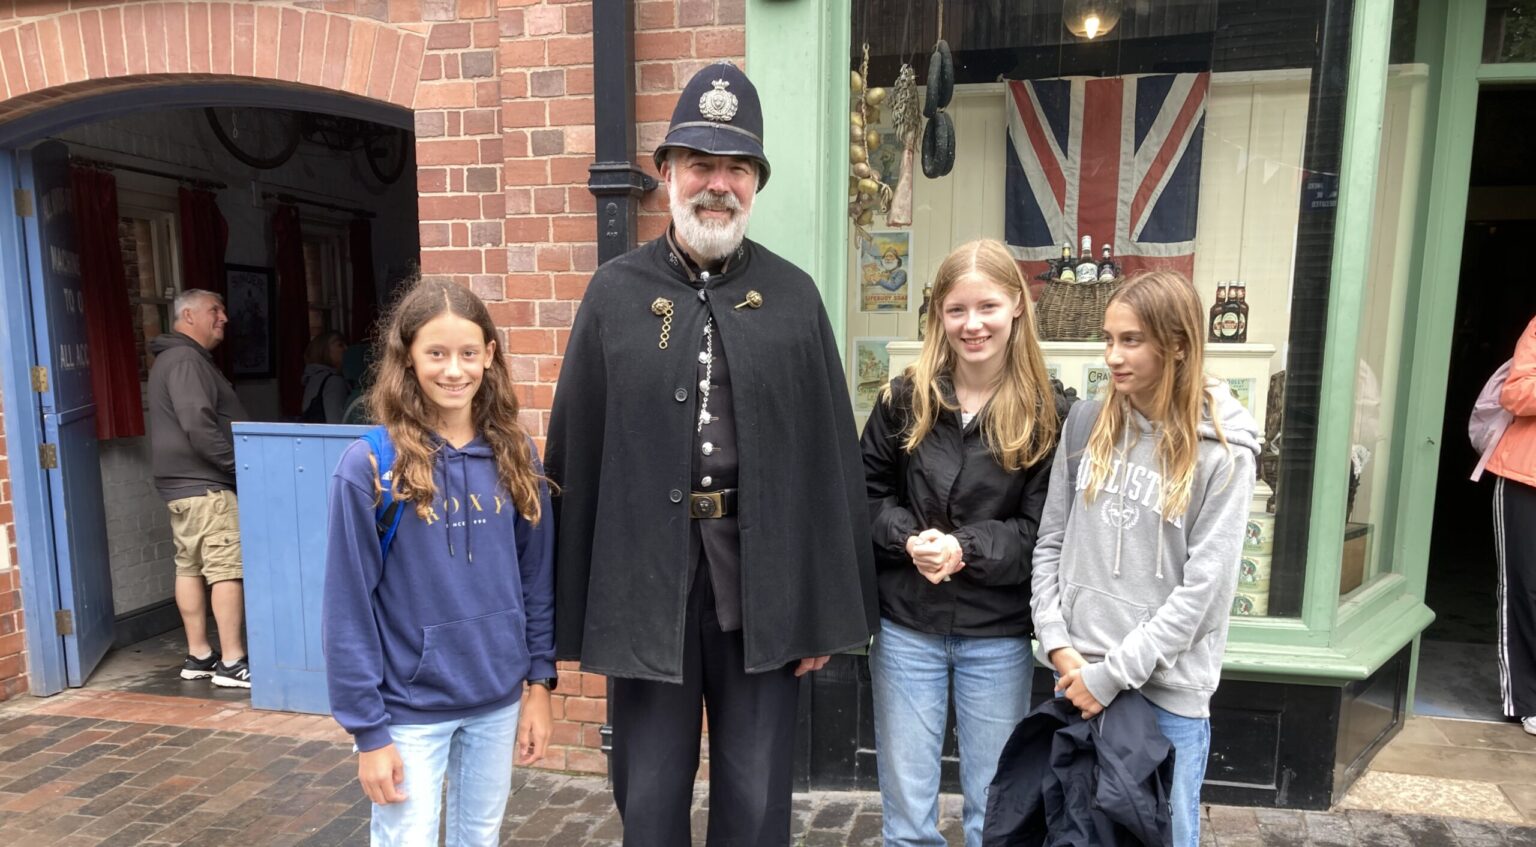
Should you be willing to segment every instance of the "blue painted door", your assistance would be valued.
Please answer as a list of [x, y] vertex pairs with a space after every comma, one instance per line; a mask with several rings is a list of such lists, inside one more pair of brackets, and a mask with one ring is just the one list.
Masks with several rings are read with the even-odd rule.
[[46, 473], [61, 610], [70, 613], [64, 639], [67, 681], [70, 686], [82, 686], [114, 638], [110, 566], [91, 377], [67, 148], [60, 142], [45, 142], [20, 155], [22, 187], [31, 194], [35, 213], [23, 219], [37, 363], [47, 370], [47, 388], [38, 394], [46, 450], [52, 453]]

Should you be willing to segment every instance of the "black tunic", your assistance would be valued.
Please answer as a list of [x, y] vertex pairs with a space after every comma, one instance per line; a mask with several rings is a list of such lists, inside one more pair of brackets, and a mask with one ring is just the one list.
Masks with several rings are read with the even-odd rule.
[[[729, 359], [735, 431], [741, 616], [747, 672], [772, 670], [794, 660], [862, 647], [879, 624], [862, 464], [841, 359], [818, 293], [808, 275], [759, 245], [746, 240], [725, 271], [695, 288], [662, 237], [614, 260], [595, 273], [574, 323], [556, 394], [546, 450], [548, 473], [561, 489], [553, 507], [557, 521], [557, 655], [581, 661], [584, 670], [615, 676], [676, 682], [682, 677], [682, 635], [691, 568], [688, 492], [698, 486], [698, 345], [707, 317], [715, 319], [717, 348]], [[657, 297], [671, 300], [673, 312], [667, 349], [657, 347], [664, 319], [651, 311]], [[761, 293], [761, 308], [735, 308], [751, 290]]]

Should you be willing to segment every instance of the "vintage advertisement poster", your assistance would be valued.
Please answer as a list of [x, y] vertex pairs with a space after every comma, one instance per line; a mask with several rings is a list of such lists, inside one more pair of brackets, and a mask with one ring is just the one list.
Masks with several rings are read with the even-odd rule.
[[882, 337], [878, 338], [858, 338], [854, 340], [852, 378], [856, 412], [869, 411], [873, 409], [880, 391], [889, 379], [889, 361], [887, 345], [893, 338]]
[[1112, 389], [1112, 376], [1109, 368], [1101, 365], [1085, 365], [1081, 394], [1082, 399], [1097, 400], [1107, 399]]
[[906, 312], [909, 305], [909, 273], [912, 266], [911, 232], [903, 230], [876, 230], [869, 233], [870, 237], [860, 244], [859, 268], [860, 276], [860, 312]]
[[1253, 378], [1227, 378], [1227, 382], [1232, 395], [1251, 413], [1255, 410], [1252, 402]]

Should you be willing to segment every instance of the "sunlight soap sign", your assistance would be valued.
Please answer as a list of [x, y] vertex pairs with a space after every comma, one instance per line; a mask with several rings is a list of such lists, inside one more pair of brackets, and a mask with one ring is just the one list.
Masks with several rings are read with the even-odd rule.
[[912, 264], [910, 231], [898, 230], [870, 231], [869, 238], [861, 240], [859, 261], [861, 298], [860, 312], [906, 312], [909, 306], [909, 274]]

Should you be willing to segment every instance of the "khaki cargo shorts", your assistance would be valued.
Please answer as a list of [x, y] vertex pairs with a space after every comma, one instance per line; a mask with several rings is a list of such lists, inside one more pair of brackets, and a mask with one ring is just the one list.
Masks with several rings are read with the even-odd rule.
[[177, 576], [201, 577], [210, 584], [226, 580], [243, 578], [243, 572], [236, 496], [233, 491], [223, 490], [168, 502], [170, 523], [176, 547], [175, 562]]

